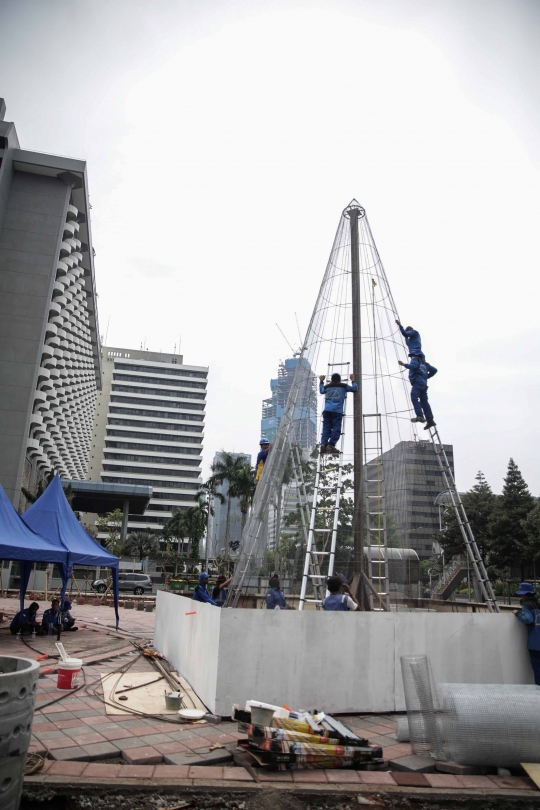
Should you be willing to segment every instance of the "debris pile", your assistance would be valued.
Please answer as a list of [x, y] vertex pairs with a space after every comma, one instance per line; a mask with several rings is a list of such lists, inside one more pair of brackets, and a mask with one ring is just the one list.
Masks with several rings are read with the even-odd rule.
[[238, 731], [247, 735], [247, 740], [239, 740], [238, 744], [249, 757], [253, 766], [276, 770], [334, 768], [365, 770], [377, 770], [384, 767], [382, 748], [357, 735], [340, 720], [322, 712], [293, 711], [287, 708], [262, 704], [252, 705], [255, 701], [248, 701], [244, 709], [237, 705], [233, 705], [233, 717], [238, 723]]

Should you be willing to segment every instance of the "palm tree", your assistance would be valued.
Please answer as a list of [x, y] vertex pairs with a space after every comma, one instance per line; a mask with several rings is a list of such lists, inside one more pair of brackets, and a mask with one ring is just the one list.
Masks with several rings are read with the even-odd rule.
[[214, 489], [220, 485], [227, 484], [227, 491], [226, 495], [227, 507], [225, 533], [225, 540], [226, 554], [228, 558], [230, 539], [230, 521], [231, 501], [234, 496], [234, 487], [240, 473], [247, 466], [245, 456], [232, 453], [222, 450], [219, 459], [211, 465], [211, 470], [213, 474], [205, 484]]
[[154, 556], [158, 549], [158, 542], [154, 533], [146, 531], [131, 532], [126, 539], [123, 550], [126, 553], [131, 556], [138, 556], [141, 562], [146, 556]]
[[242, 516], [241, 520], [242, 534], [243, 533], [249, 510], [252, 503], [256, 487], [252, 468], [249, 464], [244, 463], [243, 467], [239, 469], [234, 481], [229, 486], [230, 497], [239, 499], [239, 506]]

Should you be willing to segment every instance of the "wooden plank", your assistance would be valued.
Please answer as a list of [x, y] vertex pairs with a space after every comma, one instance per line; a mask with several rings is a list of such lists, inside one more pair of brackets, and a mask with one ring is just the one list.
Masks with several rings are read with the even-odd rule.
[[521, 765], [530, 777], [534, 782], [539, 789], [540, 787], [540, 763], [521, 763]]

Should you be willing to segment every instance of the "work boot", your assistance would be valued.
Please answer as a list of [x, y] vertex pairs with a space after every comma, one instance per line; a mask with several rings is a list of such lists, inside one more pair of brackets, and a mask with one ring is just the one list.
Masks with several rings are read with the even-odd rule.
[[421, 416], [419, 417], [415, 417], [411, 419], [411, 422], [415, 423], [418, 422], [422, 423], [426, 421], [425, 417]]
[[337, 455], [338, 456], [340, 455], [340, 451], [333, 445], [328, 445], [328, 449], [327, 452], [333, 455]]
[[320, 452], [321, 454], [325, 454], [328, 452], [328, 448], [327, 445], [321, 445], [320, 448]]
[[429, 420], [424, 429], [425, 430], [427, 430], [431, 428], [436, 426], [436, 424], [433, 420]]

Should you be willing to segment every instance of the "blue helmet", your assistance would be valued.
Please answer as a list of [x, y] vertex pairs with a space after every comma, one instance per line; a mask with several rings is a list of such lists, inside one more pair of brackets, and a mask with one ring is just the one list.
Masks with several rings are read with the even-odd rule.
[[261, 437], [259, 444], [261, 445], [266, 444], [270, 444], [269, 440], [265, 437]]
[[201, 572], [199, 575], [199, 582], [210, 579], [209, 578], [209, 574], [206, 572]]

